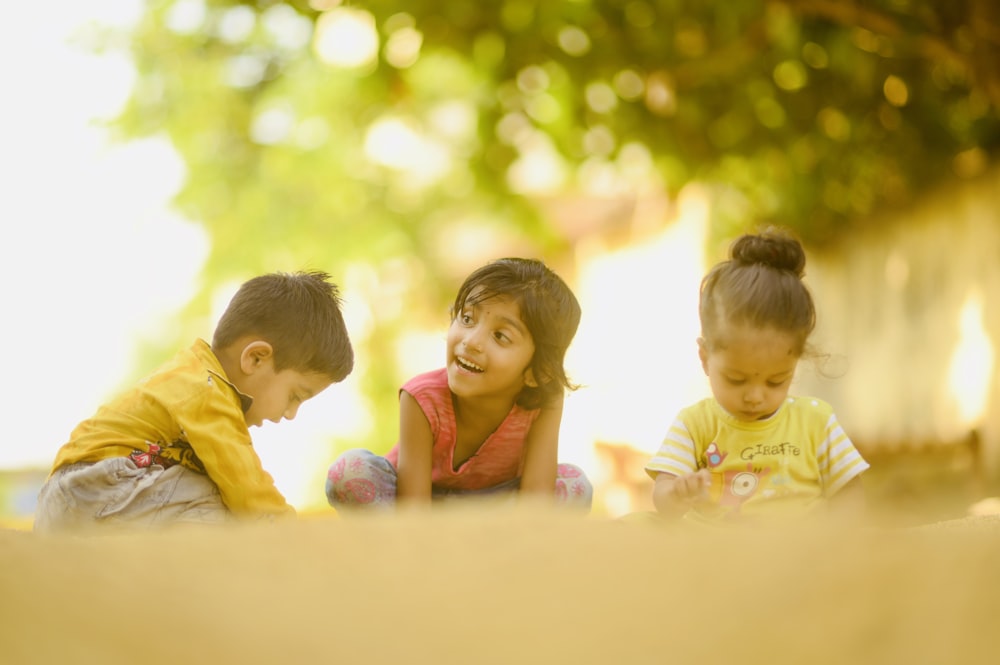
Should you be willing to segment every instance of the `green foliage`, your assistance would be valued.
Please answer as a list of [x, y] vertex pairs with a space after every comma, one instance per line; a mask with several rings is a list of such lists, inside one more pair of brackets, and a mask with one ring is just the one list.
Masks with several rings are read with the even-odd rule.
[[[407, 306], [394, 315], [381, 315], [368, 344], [389, 344], [397, 327], [439, 318], [466, 269], [456, 235], [474, 223], [492, 229], [524, 254], [558, 256], [569, 244], [536, 209], [532, 194], [512, 189], [511, 172], [530, 151], [551, 144], [554, 169], [566, 176], [544, 194], [570, 196], [594, 189], [593, 172], [613, 173], [611, 191], [625, 196], [640, 182], [654, 182], [672, 193], [696, 179], [715, 190], [714, 228], [719, 240], [760, 221], [794, 227], [808, 244], [820, 245], [883, 208], [908, 204], [918, 192], [940, 180], [979, 173], [998, 151], [1000, 95], [1000, 10], [988, 0], [925, 1], [737, 0], [710, 3], [699, 0], [535, 0], [313, 2], [159, 0], [150, 3], [130, 42], [140, 74], [132, 97], [117, 126], [126, 138], [166, 131], [188, 165], [189, 177], [176, 202], [182, 212], [207, 226], [214, 244], [205, 279], [212, 284], [298, 262], [342, 272], [355, 260], [377, 267], [379, 281], [391, 281], [384, 266], [423, 264], [404, 289]], [[325, 63], [316, 44], [328, 17], [347, 10], [370, 13], [380, 41], [377, 61], [352, 67]], [[408, 154], [400, 134], [382, 162], [371, 158], [374, 129], [391, 118], [427, 141]], [[383, 366], [366, 380], [383, 389], [404, 379]], [[377, 412], [394, 412], [394, 390], [373, 398]], [[374, 436], [387, 442], [395, 425], [391, 421]], [[389, 349], [370, 347], [358, 351], [385, 357]]]
[[[204, 19], [179, 31], [177, 9], [192, 2], [152, 2], [132, 41], [141, 76], [120, 128], [130, 135], [167, 130], [191, 167], [190, 184], [177, 203], [220, 235], [227, 229], [293, 227], [302, 238], [314, 230], [408, 228], [444, 207], [478, 201], [502, 206], [515, 223], [539, 230], [530, 205], [507, 191], [507, 170], [523, 150], [502, 127], [521, 122], [548, 135], [571, 172], [588, 160], [613, 160], [625, 145], [644, 144], [660, 164], [664, 185], [673, 192], [693, 178], [737, 189], [743, 202], [727, 213], [738, 226], [765, 219], [796, 227], [807, 241], [821, 243], [844, 225], [888, 205], [902, 205], [925, 186], [950, 175], [956, 158], [971, 171], [997, 151], [1000, 47], [995, 40], [999, 11], [987, 2], [940, 3], [899, 0], [859, 3], [812, 0], [704, 2], [689, 0], [502, 1], [471, 3], [385, 0], [348, 6], [372, 14], [383, 51], [377, 64], [353, 69], [328, 66], [318, 59], [309, 38], [325, 7], [338, 11], [337, 2], [206, 2]], [[364, 154], [364, 133], [379, 117], [394, 113], [433, 133], [433, 115], [449, 100], [472, 106], [477, 132], [447, 142], [455, 172], [414, 193], [410, 176], [372, 166]], [[404, 34], [419, 34], [419, 57], [394, 66], [386, 57], [390, 43]], [[250, 129], [269, 113], [296, 130], [264, 145]], [[584, 187], [577, 173], [564, 188], [569, 194]], [[366, 233], [351, 233], [359, 248], [371, 247]], [[421, 234], [410, 234], [414, 250], [420, 250]], [[251, 27], [233, 31], [241, 20]], [[297, 29], [305, 38], [286, 37]]]

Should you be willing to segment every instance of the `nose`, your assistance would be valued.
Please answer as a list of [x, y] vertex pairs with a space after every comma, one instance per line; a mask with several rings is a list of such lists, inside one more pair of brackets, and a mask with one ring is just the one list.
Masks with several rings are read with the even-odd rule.
[[758, 386], [754, 386], [747, 389], [744, 393], [744, 401], [749, 405], [759, 405], [763, 400], [763, 390]]
[[478, 351], [481, 351], [483, 347], [482, 336], [482, 328], [479, 326], [474, 326], [468, 330], [464, 340], [465, 347]]

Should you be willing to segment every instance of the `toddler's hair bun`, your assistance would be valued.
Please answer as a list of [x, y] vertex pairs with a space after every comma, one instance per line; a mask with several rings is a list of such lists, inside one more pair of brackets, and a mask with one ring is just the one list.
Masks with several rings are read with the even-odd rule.
[[804, 249], [798, 240], [784, 232], [773, 229], [769, 229], [757, 234], [746, 234], [737, 239], [731, 247], [731, 256], [734, 261], [742, 265], [762, 264], [778, 270], [789, 271], [801, 278], [804, 274], [806, 259]]

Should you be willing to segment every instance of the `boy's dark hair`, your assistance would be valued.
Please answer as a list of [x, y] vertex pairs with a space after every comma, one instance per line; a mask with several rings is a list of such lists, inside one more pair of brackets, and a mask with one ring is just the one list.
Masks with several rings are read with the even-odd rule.
[[286, 369], [325, 375], [335, 382], [343, 380], [353, 370], [354, 354], [341, 311], [341, 301], [338, 288], [327, 273], [319, 271], [305, 271], [294, 273], [271, 273], [252, 278], [241, 286], [228, 305], [215, 330], [212, 345], [215, 349], [225, 348], [248, 334], [270, 343], [273, 348], [276, 372]]
[[[458, 292], [451, 310], [452, 321], [465, 307], [499, 296], [507, 297], [518, 304], [521, 317], [532, 337], [535, 347], [530, 367], [538, 387], [525, 386], [515, 401], [526, 409], [540, 408], [565, 390], [577, 388], [568, 380], [564, 367], [565, 354], [577, 330], [581, 315], [581, 308], [575, 296], [562, 279], [542, 262], [534, 259], [514, 258], [503, 258], [482, 266], [467, 277]], [[474, 298], [470, 299], [473, 290], [477, 290]]]
[[796, 351], [800, 356], [805, 351], [808, 338], [816, 325], [816, 312], [810, 292], [802, 281], [806, 260], [804, 249], [798, 240], [784, 229], [768, 228], [757, 234], [745, 234], [736, 239], [730, 247], [730, 259], [719, 263], [710, 270], [701, 283], [699, 312], [703, 339], [710, 348], [724, 347], [726, 343], [722, 335], [724, 324], [747, 325], [757, 328], [771, 327], [794, 336], [796, 340]]

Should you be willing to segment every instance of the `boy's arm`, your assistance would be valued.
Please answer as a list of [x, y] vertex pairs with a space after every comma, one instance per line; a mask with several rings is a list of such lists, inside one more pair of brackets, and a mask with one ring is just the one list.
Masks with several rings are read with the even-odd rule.
[[403, 389], [400, 393], [400, 427], [397, 469], [397, 499], [402, 502], [421, 504], [429, 502], [431, 497], [431, 485], [433, 437], [427, 418], [414, 398]]
[[543, 408], [529, 430], [525, 444], [525, 454], [520, 485], [520, 492], [550, 496], [554, 493], [557, 474], [559, 437], [563, 407], [563, 397], [559, 396], [554, 403]]
[[202, 405], [197, 416], [179, 421], [191, 447], [209, 477], [217, 487], [226, 506], [234, 515], [256, 517], [266, 515], [294, 514], [294, 509], [277, 489], [271, 476], [265, 471], [248, 435], [245, 424], [235, 421], [232, 415], [223, 410], [213, 409], [212, 403]]

